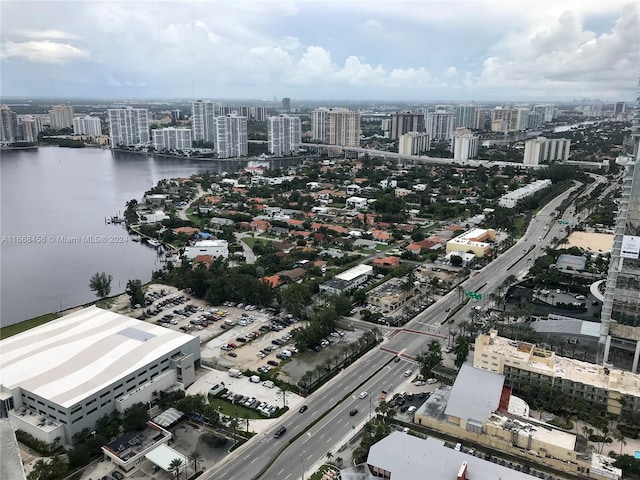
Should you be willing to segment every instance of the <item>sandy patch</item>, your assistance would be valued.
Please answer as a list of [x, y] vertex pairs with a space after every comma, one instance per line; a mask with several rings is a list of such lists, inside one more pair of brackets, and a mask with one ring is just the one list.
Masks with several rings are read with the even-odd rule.
[[569, 235], [567, 244], [565, 243], [560, 246], [565, 249], [568, 242], [569, 247], [578, 247], [593, 252], [600, 252], [605, 253], [610, 251], [613, 245], [614, 235], [612, 234], [598, 233], [594, 233], [578, 231], [574, 231]]

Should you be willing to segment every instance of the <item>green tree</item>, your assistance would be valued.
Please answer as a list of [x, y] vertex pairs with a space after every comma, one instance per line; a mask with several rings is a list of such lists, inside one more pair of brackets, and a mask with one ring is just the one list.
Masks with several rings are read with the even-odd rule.
[[451, 265], [454, 266], [458, 267], [462, 266], [463, 262], [463, 260], [461, 256], [457, 255], [452, 255], [450, 258]]
[[144, 430], [149, 419], [148, 406], [142, 403], [137, 403], [128, 408], [123, 415], [123, 428], [127, 431], [139, 431]]
[[192, 462], [195, 473], [196, 472], [198, 471], [198, 464], [203, 458], [199, 451], [195, 450], [194, 450], [189, 454], [188, 459]]
[[178, 477], [181, 470], [182, 470], [183, 464], [183, 460], [179, 458], [172, 459], [169, 465], [169, 470], [177, 477]]
[[455, 366], [459, 368], [464, 364], [468, 356], [470, 348], [471, 342], [471, 337], [466, 335], [462, 335], [457, 338], [455, 343], [454, 350], [456, 357], [454, 361]]
[[427, 351], [419, 354], [416, 358], [420, 367], [420, 371], [423, 377], [429, 377], [433, 369], [442, 362], [442, 356], [441, 345], [436, 339], [432, 339], [429, 343]]
[[89, 283], [89, 287], [91, 291], [95, 292], [96, 296], [102, 299], [109, 296], [111, 289], [111, 284], [113, 277], [105, 272], [98, 272], [91, 276]]
[[144, 306], [145, 302], [145, 295], [142, 283], [140, 280], [136, 279], [137, 280], [129, 280], [126, 285], [125, 292], [129, 295], [130, 299], [130, 304], [135, 307], [137, 305]]
[[56, 456], [49, 459], [40, 459], [36, 461], [31, 472], [28, 476], [28, 480], [56, 480], [63, 479], [67, 474], [67, 465], [60, 456]]

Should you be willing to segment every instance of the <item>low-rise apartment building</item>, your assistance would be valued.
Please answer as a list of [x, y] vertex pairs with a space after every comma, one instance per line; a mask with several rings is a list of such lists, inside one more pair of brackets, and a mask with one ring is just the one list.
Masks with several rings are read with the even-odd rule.
[[489, 253], [491, 249], [491, 244], [487, 242], [495, 240], [495, 231], [491, 229], [472, 229], [448, 241], [446, 245], [446, 253], [455, 252], [470, 252], [479, 258], [483, 257]]

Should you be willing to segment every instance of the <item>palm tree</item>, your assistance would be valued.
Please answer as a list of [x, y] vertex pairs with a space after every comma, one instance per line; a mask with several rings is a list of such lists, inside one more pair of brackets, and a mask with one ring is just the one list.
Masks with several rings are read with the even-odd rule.
[[343, 458], [341, 457], [336, 457], [335, 462], [335, 464], [339, 467], [337, 468], [341, 468], [344, 462]]
[[276, 392], [276, 396], [279, 397], [281, 397], [283, 401], [283, 408], [286, 408], [286, 397], [287, 391], [286, 387], [280, 386], [278, 386], [278, 391]]
[[198, 462], [200, 462], [203, 458], [203, 456], [197, 450], [193, 450], [189, 455], [188, 458], [192, 463], [193, 464], [194, 472], [197, 472], [198, 468]]
[[182, 459], [178, 458], [174, 458], [170, 463], [169, 465], [169, 469], [177, 478], [182, 468], [184, 463]]
[[331, 451], [328, 451], [326, 455], [328, 463], [329, 462], [330, 462], [333, 457], [333, 455]]
[[620, 455], [622, 455], [622, 451], [623, 447], [627, 444], [625, 440], [626, 437], [624, 435], [619, 429], [616, 429], [613, 433], [615, 440], [619, 442], [620, 446]]

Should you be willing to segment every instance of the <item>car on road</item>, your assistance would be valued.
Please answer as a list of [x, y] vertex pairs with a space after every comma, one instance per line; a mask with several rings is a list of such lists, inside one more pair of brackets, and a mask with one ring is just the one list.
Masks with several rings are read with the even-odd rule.
[[424, 386], [425, 384], [425, 382], [423, 381], [419, 381], [415, 383], [415, 386]]
[[299, 409], [299, 413], [303, 413], [307, 411], [308, 410], [308, 406], [304, 405]]
[[359, 394], [359, 398], [362, 399], [366, 398], [368, 396], [368, 392], [366, 391], [364, 391]]
[[399, 356], [395, 356], [397, 357], [394, 359], [395, 364], [396, 363], [400, 362], [401, 358]]
[[430, 378], [425, 382], [430, 385], [433, 384], [437, 383], [437, 379], [435, 378]]
[[228, 356], [235, 358], [238, 356], [235, 352], [230, 352], [229, 351]]
[[275, 438], [279, 438], [286, 432], [286, 428], [283, 426], [276, 430], [276, 431], [274, 435]]
[[410, 369], [406, 371], [405, 370], [404, 375], [406, 377], [410, 377], [412, 374], [413, 373], [411, 369]]
[[351, 410], [350, 409], [349, 415], [351, 416], [355, 416], [358, 412], [359, 411], [355, 408]]
[[450, 353], [454, 350], [453, 347], [446, 347], [444, 351], [446, 352], [444, 353]]
[[445, 309], [445, 312], [450, 312], [451, 308], [449, 307]]

